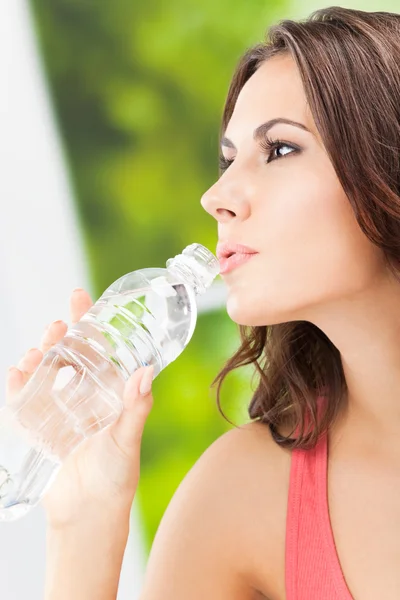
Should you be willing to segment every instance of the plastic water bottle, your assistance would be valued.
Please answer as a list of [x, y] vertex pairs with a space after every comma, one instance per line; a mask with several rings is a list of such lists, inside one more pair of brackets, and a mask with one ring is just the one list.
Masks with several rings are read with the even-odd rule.
[[196, 295], [203, 294], [212, 283], [219, 272], [219, 262], [209, 250], [200, 244], [190, 244], [180, 254], [168, 260], [165, 268], [147, 268], [131, 272], [116, 280], [82, 318], [78, 323], [70, 326], [64, 338], [44, 355], [42, 361], [28, 382], [14, 400], [0, 410], [0, 521], [10, 521], [20, 518], [39, 502], [51, 484], [67, 455], [76, 449], [81, 442], [114, 422], [122, 411], [122, 395], [125, 382], [136, 369], [148, 365], [154, 365], [154, 377], [181, 354], [192, 337], [197, 319]]

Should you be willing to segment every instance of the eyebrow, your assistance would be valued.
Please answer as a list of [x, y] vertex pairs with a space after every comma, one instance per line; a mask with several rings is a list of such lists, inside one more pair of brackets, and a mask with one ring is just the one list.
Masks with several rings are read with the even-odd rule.
[[[274, 118], [262, 124], [255, 129], [253, 133], [253, 138], [256, 142], [263, 138], [270, 129], [276, 124], [281, 123], [291, 125], [307, 131], [311, 133], [309, 129], [303, 124], [289, 119], [283, 118]], [[223, 136], [221, 140], [221, 145], [231, 148], [236, 149], [236, 148], [232, 141], [228, 137]]]

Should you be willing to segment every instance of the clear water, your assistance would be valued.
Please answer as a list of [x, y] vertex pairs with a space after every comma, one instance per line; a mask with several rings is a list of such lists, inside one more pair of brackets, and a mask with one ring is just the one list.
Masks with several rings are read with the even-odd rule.
[[13, 427], [5, 426], [14, 417], [6, 406], [0, 410], [1, 425], [0, 430], [0, 462], [8, 467], [0, 466], [0, 473], [0, 521], [10, 521], [21, 517], [29, 511], [31, 507], [38, 503], [52, 482], [58, 471], [61, 464], [58, 458], [35, 447], [31, 440], [27, 439], [26, 435], [23, 431], [16, 435]]
[[77, 448], [82, 441], [114, 422], [122, 410], [122, 393], [126, 380], [138, 367], [153, 363], [155, 376], [181, 353], [193, 334], [197, 315], [195, 294], [191, 286], [179, 282], [164, 269], [144, 269], [124, 276], [112, 284], [77, 324], [71, 326], [63, 340], [48, 352], [26, 386], [12, 404], [0, 410], [0, 522], [18, 518], [39, 502], [52, 482], [66, 456]]

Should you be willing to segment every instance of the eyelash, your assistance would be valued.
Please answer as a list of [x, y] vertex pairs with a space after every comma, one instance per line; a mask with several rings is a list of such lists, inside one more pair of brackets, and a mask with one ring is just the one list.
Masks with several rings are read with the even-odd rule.
[[[291, 148], [294, 152], [281, 156], [276, 157], [274, 160], [285, 157], [298, 151], [298, 149], [287, 143], [279, 139], [275, 140], [271, 140], [267, 135], [264, 140], [260, 143], [260, 147], [262, 151], [268, 154], [268, 159], [271, 155], [272, 151], [280, 147], [285, 147]], [[219, 159], [219, 167], [222, 172], [226, 171], [229, 166], [234, 162], [234, 160], [225, 158], [221, 153]], [[273, 161], [267, 160], [267, 164], [268, 163]]]

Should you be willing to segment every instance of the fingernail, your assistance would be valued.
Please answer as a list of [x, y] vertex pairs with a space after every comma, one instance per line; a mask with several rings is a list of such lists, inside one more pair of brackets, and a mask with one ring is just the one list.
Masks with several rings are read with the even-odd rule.
[[84, 291], [84, 289], [82, 288], [78, 288], [80, 287], [76, 288], [73, 290], [73, 293], [78, 292]]
[[154, 367], [151, 365], [144, 370], [144, 373], [141, 380], [139, 390], [141, 395], [147, 395], [150, 391], [151, 390], [153, 377]]
[[14, 371], [18, 370], [16, 366], [11, 366], [8, 368], [8, 372], [10, 372], [10, 373]]

